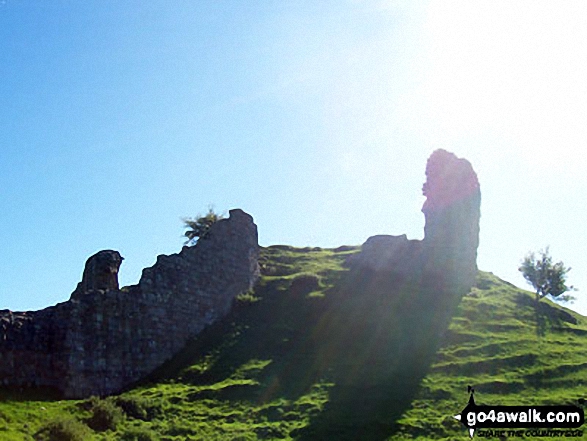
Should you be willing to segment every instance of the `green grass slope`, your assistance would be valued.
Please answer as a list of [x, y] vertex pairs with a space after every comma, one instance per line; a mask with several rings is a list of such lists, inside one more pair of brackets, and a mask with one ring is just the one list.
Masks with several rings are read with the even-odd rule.
[[468, 400], [467, 385], [475, 387], [477, 404], [514, 405], [578, 404], [578, 399], [585, 398], [587, 381], [587, 318], [544, 299], [537, 310], [532, 293], [521, 290], [489, 273], [479, 272], [477, 285], [462, 301], [428, 374], [423, 381], [417, 397], [399, 421], [399, 433], [391, 439], [454, 439], [464, 428], [450, 416], [459, 413]]
[[[56, 401], [47, 397], [4, 392], [0, 393], [0, 440], [58, 439], [63, 440], [136, 440], [375, 439], [466, 439], [466, 431], [452, 416], [460, 412], [468, 400], [467, 385], [475, 386], [477, 404], [574, 404], [586, 394], [583, 382], [587, 380], [587, 319], [545, 300], [536, 312], [532, 294], [513, 287], [489, 273], [480, 272], [476, 287], [463, 299], [435, 356], [422, 364], [422, 372], [414, 372], [404, 378], [393, 378], [403, 360], [393, 357], [401, 347], [410, 347], [411, 335], [395, 335], [401, 318], [392, 313], [406, 298], [380, 280], [380, 294], [369, 297], [365, 294], [372, 281], [353, 278], [343, 262], [359, 249], [346, 246], [336, 250], [274, 246], [262, 250], [261, 262], [263, 277], [255, 290], [239, 296], [230, 315], [203, 332], [150, 378], [118, 396], [102, 400]], [[414, 323], [414, 334], [422, 324]]]

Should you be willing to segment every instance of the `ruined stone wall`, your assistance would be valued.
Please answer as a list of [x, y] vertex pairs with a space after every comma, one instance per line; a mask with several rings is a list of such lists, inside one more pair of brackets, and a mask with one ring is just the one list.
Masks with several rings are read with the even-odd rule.
[[369, 237], [361, 247], [361, 253], [349, 256], [349, 263], [354, 266], [359, 266], [371, 269], [377, 271], [392, 271], [400, 275], [408, 276], [412, 274], [415, 266], [421, 265], [421, 261], [423, 249], [423, 243], [419, 240], [409, 240], [405, 234], [400, 236], [386, 235], [378, 235]]
[[167, 256], [159, 256], [155, 265], [144, 270], [138, 285], [118, 289], [117, 274], [122, 258], [118, 252], [110, 250], [102, 251], [88, 259], [82, 280], [68, 301], [40, 311], [19, 313], [0, 311], [0, 384], [7, 386], [54, 387], [68, 397], [83, 397], [94, 394], [103, 395], [115, 392], [147, 375], [179, 351], [188, 339], [228, 312], [235, 296], [251, 288], [259, 276], [257, 229], [252, 217], [240, 210], [231, 210], [229, 218], [218, 221], [194, 247], [184, 247], [180, 253]]
[[435, 151], [428, 160], [426, 168], [426, 181], [422, 189], [426, 199], [422, 209], [425, 216], [424, 240], [407, 240], [406, 235], [397, 236], [381, 235], [370, 237], [362, 246], [361, 253], [351, 257], [350, 264], [378, 271], [394, 272], [399, 276], [424, 279], [439, 289], [467, 290], [472, 286], [477, 270], [476, 262], [479, 239], [480, 204], [481, 200], [480, 187], [476, 174], [468, 161], [457, 157], [452, 153], [441, 149]]

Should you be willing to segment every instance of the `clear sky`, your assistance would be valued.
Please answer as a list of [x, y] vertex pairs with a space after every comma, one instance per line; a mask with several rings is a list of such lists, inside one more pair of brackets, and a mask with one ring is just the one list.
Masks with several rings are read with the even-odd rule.
[[238, 207], [255, 216], [261, 245], [280, 244], [329, 247], [361, 243], [374, 234], [407, 234], [411, 238], [423, 238], [422, 188], [426, 158], [439, 147], [469, 159], [479, 175], [482, 192], [482, 216], [478, 266], [522, 287], [526, 285], [516, 269], [524, 253], [550, 245], [553, 256], [571, 266], [570, 282], [579, 288], [574, 308], [587, 315], [587, 207], [587, 2], [493, 1], [236, 1], [0, 0], [0, 307], [15, 310], [37, 309], [67, 300], [81, 277], [86, 258], [101, 249], [117, 249], [125, 258], [119, 278], [123, 286], [138, 282], [142, 268], [154, 264], [157, 254], [178, 252], [183, 244], [181, 217], [204, 213], [211, 203], [219, 212]]

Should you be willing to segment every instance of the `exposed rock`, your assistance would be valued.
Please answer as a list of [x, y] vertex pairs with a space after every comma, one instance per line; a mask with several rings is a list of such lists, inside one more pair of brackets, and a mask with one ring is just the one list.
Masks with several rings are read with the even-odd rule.
[[230, 217], [214, 224], [204, 239], [192, 247], [184, 247], [180, 253], [167, 256], [159, 256], [155, 265], [144, 270], [138, 285], [119, 290], [117, 275], [122, 258], [118, 252], [110, 250], [101, 251], [88, 259], [81, 282], [68, 301], [40, 311], [21, 313], [0, 310], [0, 384], [7, 386], [53, 387], [68, 397], [83, 397], [113, 393], [144, 377], [178, 352], [190, 338], [227, 313], [234, 298], [252, 287], [259, 275], [257, 229], [251, 216], [240, 210], [230, 210]]
[[386, 235], [379, 235], [368, 238], [361, 248], [361, 253], [349, 256], [348, 264], [363, 266], [378, 271], [393, 271], [399, 274], [407, 274], [411, 272], [413, 267], [414, 261], [418, 260], [422, 251], [422, 242], [417, 240], [408, 240], [406, 234], [398, 236]]
[[123, 259], [119, 252], [111, 250], [103, 250], [92, 256], [87, 260], [83, 274], [82, 280], [78, 285], [77, 289], [72, 294], [72, 298], [94, 290], [119, 290], [118, 277], [118, 271]]

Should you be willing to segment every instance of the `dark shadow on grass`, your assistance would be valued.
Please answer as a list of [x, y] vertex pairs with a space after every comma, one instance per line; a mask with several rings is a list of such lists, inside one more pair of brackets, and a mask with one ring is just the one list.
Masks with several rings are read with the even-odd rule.
[[[396, 431], [396, 422], [410, 406], [439, 346], [441, 338], [450, 321], [462, 294], [456, 295], [444, 286], [442, 279], [426, 277], [414, 272], [408, 277], [388, 272], [377, 273], [363, 269], [355, 269], [350, 273], [341, 290], [332, 295], [327, 313], [331, 318], [325, 327], [326, 331], [318, 355], [327, 353], [332, 362], [334, 385], [330, 393], [330, 398], [323, 411], [312, 419], [309, 425], [295, 434], [296, 438], [302, 440], [354, 440], [358, 439], [381, 440], [388, 438]], [[324, 366], [330, 365], [326, 359]]]
[[534, 314], [535, 330], [537, 337], [543, 337], [548, 330], [558, 330], [567, 326], [567, 324], [578, 324], [577, 319], [571, 314], [544, 301], [538, 301], [534, 298], [526, 294], [519, 293], [516, 298], [516, 302], [520, 305], [533, 308]]
[[550, 368], [544, 368], [540, 371], [525, 376], [525, 381], [533, 387], [542, 387], [546, 384], [553, 384], [553, 380], [561, 382], [560, 378], [570, 374], [583, 371], [587, 371], [587, 363], [581, 363], [579, 364], [562, 364], [558, 366]]

